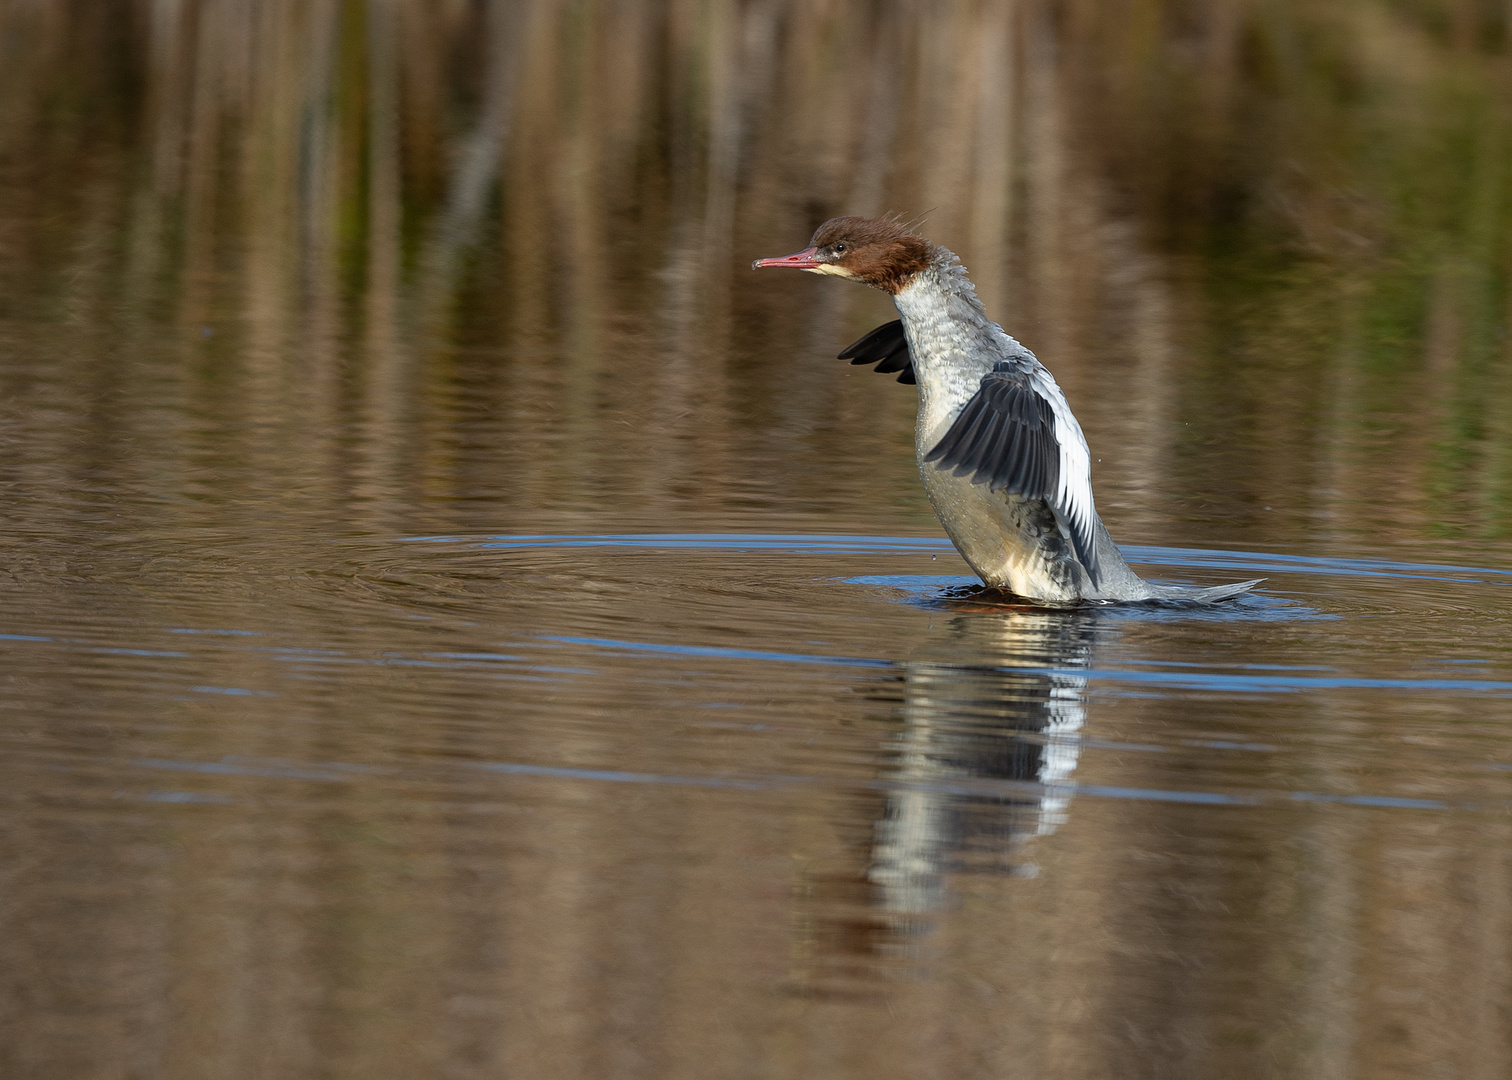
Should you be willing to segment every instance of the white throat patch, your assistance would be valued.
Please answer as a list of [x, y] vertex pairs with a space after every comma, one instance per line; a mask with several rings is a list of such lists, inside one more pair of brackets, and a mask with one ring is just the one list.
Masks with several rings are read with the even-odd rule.
[[808, 272], [819, 274], [838, 276], [849, 279], [858, 280], [855, 274], [835, 264], [823, 264], [818, 266], [803, 268]]

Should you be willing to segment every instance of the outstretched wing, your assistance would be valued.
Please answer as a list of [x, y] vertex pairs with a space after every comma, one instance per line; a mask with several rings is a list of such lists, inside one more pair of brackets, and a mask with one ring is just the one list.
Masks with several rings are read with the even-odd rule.
[[1091, 487], [1089, 453], [1079, 426], [1059, 395], [1042, 393], [1039, 384], [1047, 376], [1004, 361], [983, 377], [979, 387], [942, 438], [923, 460], [995, 490], [1047, 502], [1069, 535], [1075, 554], [1095, 585], [1099, 581], [1094, 528], [1096, 518]]
[[853, 365], [877, 363], [875, 370], [880, 373], [900, 372], [897, 382], [908, 384], [916, 383], [911, 356], [901, 320], [895, 320], [876, 328], [854, 342], [839, 354], [837, 358], [850, 360]]

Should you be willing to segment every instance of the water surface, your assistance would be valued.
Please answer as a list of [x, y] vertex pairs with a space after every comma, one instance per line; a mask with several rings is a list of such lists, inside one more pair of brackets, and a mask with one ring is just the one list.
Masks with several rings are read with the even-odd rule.
[[[34, 1077], [1501, 1077], [1512, 1054], [1512, 552], [1512, 366], [1506, 353], [1511, 143], [1502, 16], [1463, 5], [987, 3], [940, 10], [900, 4], [205, 3], [0, 7], [0, 925], [0, 1072]], [[1042, 610], [983, 595], [936, 525], [913, 472], [912, 389], [831, 358], [890, 311], [881, 295], [809, 276], [750, 275], [750, 258], [793, 251], [829, 213], [935, 209], [925, 232], [962, 252], [993, 315], [1040, 354], [1066, 389], [1092, 441], [1098, 509], [1145, 577], [1198, 584], [1266, 577], [1235, 603]]]

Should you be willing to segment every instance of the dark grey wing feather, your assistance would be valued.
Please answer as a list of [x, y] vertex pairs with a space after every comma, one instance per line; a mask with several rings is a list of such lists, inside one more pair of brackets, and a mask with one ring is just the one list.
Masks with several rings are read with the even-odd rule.
[[1031, 382], [1030, 374], [1005, 361], [983, 377], [977, 391], [924, 461], [997, 491], [1047, 502], [1066, 526], [1075, 554], [1095, 584], [1099, 580], [1092, 517], [1067, 504], [1061, 478], [1062, 454], [1054, 406]]
[[853, 365], [877, 363], [874, 370], [880, 373], [900, 372], [897, 382], [908, 384], [916, 384], [911, 357], [901, 320], [894, 320], [867, 333], [838, 354], [838, 359], [849, 359]]

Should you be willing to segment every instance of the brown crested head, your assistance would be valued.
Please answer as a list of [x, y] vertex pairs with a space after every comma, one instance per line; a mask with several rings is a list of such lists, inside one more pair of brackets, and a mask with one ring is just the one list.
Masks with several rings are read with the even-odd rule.
[[928, 266], [936, 253], [934, 245], [910, 232], [905, 224], [891, 217], [871, 218], [846, 216], [829, 219], [817, 229], [808, 248], [791, 256], [755, 261], [754, 267], [788, 267], [851, 278], [895, 295], [919, 272]]

